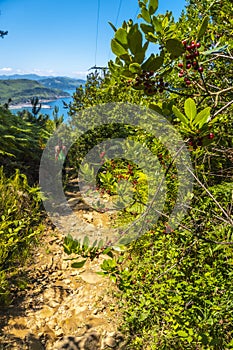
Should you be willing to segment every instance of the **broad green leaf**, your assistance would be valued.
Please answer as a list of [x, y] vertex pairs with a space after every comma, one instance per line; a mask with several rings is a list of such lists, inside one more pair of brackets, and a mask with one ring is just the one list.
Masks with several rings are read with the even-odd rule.
[[211, 107], [206, 107], [206, 108], [199, 112], [196, 116], [194, 120], [194, 124], [198, 125], [201, 129], [203, 125], [207, 123], [210, 117], [210, 113]]
[[197, 35], [198, 40], [204, 35], [208, 26], [209, 20], [209, 16], [206, 16], [202, 21], [200, 28], [198, 32], [198, 37]]
[[220, 53], [226, 51], [226, 50], [228, 47], [227, 43], [226, 45], [220, 47], [216, 47], [210, 50], [201, 52], [202, 55], [207, 55]]
[[163, 29], [161, 21], [156, 17], [154, 15], [153, 20], [153, 24], [156, 32], [159, 33], [163, 33]]
[[115, 39], [124, 47], [127, 48], [128, 42], [127, 37], [127, 33], [125, 29], [121, 28], [120, 28], [116, 31], [115, 35]]
[[141, 68], [140, 64], [136, 63], [133, 63], [129, 65], [129, 71], [133, 73], [137, 73], [140, 74], [141, 72]]
[[153, 26], [142, 23], [141, 22], [140, 26], [143, 32], [146, 34], [150, 32], [153, 32]]
[[71, 264], [71, 267], [76, 268], [82, 268], [86, 262], [88, 260], [86, 259], [79, 262], [76, 262]]
[[132, 26], [128, 34], [127, 33], [127, 38], [130, 51], [135, 55], [140, 52], [142, 51], [142, 35], [138, 28], [138, 24]]
[[137, 63], [141, 64], [144, 60], [145, 58], [145, 51], [143, 48], [143, 51], [139, 52], [136, 54], [134, 56], [133, 60]]
[[85, 236], [83, 242], [83, 244], [82, 244], [85, 250], [86, 249], [89, 247], [90, 241], [88, 236]]
[[167, 40], [165, 45], [167, 50], [175, 57], [179, 57], [181, 54], [185, 52], [185, 51], [184, 47], [180, 41], [180, 40], [173, 38], [175, 39], [169, 39]]
[[150, 0], [149, 3], [149, 7], [148, 5], [150, 15], [154, 14], [157, 10], [158, 8], [158, 0]]
[[195, 101], [191, 98], [190, 98], [186, 99], [186, 100], [184, 104], [184, 108], [186, 116], [188, 117], [191, 122], [195, 119], [197, 113]]
[[111, 44], [111, 48], [113, 53], [117, 56], [121, 57], [123, 55], [127, 54], [127, 50], [121, 45], [115, 40], [117, 39], [112, 39]]
[[152, 103], [152, 104], [149, 105], [149, 108], [153, 110], [162, 115], [162, 109], [157, 105]]
[[173, 112], [178, 119], [183, 123], [187, 125], [189, 124], [188, 120], [185, 115], [181, 112], [180, 111], [176, 106], [173, 106], [172, 109]]
[[141, 12], [141, 14], [139, 14], [139, 17], [143, 18], [146, 22], [151, 23], [151, 20], [149, 12], [145, 7], [142, 7]]
[[163, 57], [159, 56], [155, 57], [154, 53], [153, 55], [152, 53], [151, 56], [145, 61], [141, 67], [144, 70], [151, 71], [155, 71], [159, 69], [163, 64]]

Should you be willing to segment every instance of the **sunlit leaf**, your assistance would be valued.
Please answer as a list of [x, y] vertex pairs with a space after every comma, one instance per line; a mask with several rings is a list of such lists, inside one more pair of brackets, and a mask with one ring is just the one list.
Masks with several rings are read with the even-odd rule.
[[173, 106], [172, 109], [173, 112], [178, 119], [183, 123], [187, 125], [188, 125], [188, 120], [185, 115], [181, 112], [180, 111], [176, 106]]
[[194, 123], [200, 127], [201, 129], [203, 125], [207, 123], [210, 117], [210, 113], [211, 107], [207, 107], [201, 111], [197, 114], [195, 118]]
[[123, 47], [127, 47], [128, 43], [127, 37], [127, 33], [125, 29], [121, 28], [119, 28], [116, 32], [115, 34], [115, 38]]
[[127, 50], [120, 44], [118, 43], [116, 39], [112, 39], [111, 44], [111, 48], [113, 53], [117, 56], [121, 57], [123, 55], [127, 54]]
[[82, 268], [85, 264], [87, 260], [86, 258], [85, 260], [79, 261], [81, 262], [76, 262], [71, 264], [71, 267], [76, 268]]
[[152, 53], [151, 56], [143, 63], [141, 67], [143, 70], [154, 71], [158, 70], [163, 64], [163, 57], [159, 56], [155, 57], [154, 53], [153, 55]]
[[209, 20], [209, 16], [206, 16], [202, 21], [200, 28], [198, 32], [198, 37], [197, 35], [198, 40], [203, 37], [203, 36], [205, 33], [208, 26]]
[[187, 117], [188, 117], [190, 121], [193, 121], [196, 116], [197, 113], [195, 101], [192, 98], [188, 98], [188, 100], [187, 98], [184, 104], [185, 113]]
[[175, 57], [179, 57], [181, 54], [185, 52], [185, 51], [184, 47], [180, 41], [180, 40], [173, 38], [175, 39], [169, 39], [167, 40], [165, 45], [167, 50]]
[[149, 7], [148, 5], [150, 15], [154, 14], [157, 10], [158, 8], [158, 0], [150, 0], [149, 3]]

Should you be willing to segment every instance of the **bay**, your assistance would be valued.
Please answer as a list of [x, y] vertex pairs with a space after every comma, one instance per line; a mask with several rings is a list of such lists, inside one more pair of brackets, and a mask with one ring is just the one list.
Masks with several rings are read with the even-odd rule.
[[[53, 101], [47, 102], [42, 102], [42, 107], [39, 113], [40, 114], [47, 114], [52, 121], [53, 119], [53, 112], [56, 105], [59, 108], [58, 115], [59, 116], [63, 115], [64, 117], [64, 122], [67, 122], [69, 117], [68, 112], [69, 112], [69, 108], [64, 108], [64, 106], [63, 101], [68, 104], [73, 101], [73, 97], [72, 97], [76, 90], [63, 90], [67, 92], [71, 95], [70, 97], [62, 98]], [[18, 111], [27, 110], [31, 111], [33, 107], [29, 106], [25, 106], [21, 108], [10, 108], [11, 112], [15, 114], [17, 114]], [[46, 106], [46, 108], [43, 108], [43, 106]]]

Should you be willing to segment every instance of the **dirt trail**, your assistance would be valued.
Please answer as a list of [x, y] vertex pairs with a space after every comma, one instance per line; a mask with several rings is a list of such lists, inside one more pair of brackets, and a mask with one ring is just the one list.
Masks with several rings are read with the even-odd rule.
[[[96, 274], [96, 271], [100, 271], [100, 265], [106, 257], [100, 256], [98, 260], [86, 263], [82, 269], [72, 269], [70, 261], [64, 260], [68, 257], [63, 250], [63, 243], [64, 235], [56, 228], [49, 227], [45, 232], [40, 244], [35, 250], [33, 261], [26, 271], [29, 283], [24, 291], [15, 299], [14, 303], [7, 308], [0, 310], [0, 323], [1, 327], [0, 338], [0, 350], [10, 349], [27, 350], [84, 349], [125, 349], [123, 336], [117, 331], [121, 318], [116, 306], [118, 301], [114, 299], [113, 294], [116, 287], [107, 278]], [[103, 227], [107, 228], [111, 221], [107, 213], [91, 212], [80, 199], [80, 195], [73, 184], [71, 190], [67, 191], [68, 201], [78, 216], [90, 224], [91, 229], [97, 230]]]

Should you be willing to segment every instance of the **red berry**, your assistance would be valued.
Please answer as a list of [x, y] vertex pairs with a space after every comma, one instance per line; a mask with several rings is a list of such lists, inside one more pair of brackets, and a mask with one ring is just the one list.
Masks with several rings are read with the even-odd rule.
[[193, 39], [191, 42], [191, 45], [195, 44], [195, 41]]
[[191, 146], [193, 146], [193, 141], [191, 139], [189, 142], [190, 147]]
[[194, 57], [198, 57], [199, 55], [199, 51], [195, 51], [193, 54]]
[[203, 71], [203, 67], [201, 65], [198, 69], [198, 70], [201, 74]]
[[197, 42], [195, 46], [197, 47], [195, 48], [200, 48], [201, 46], [202, 45], [198, 42], [198, 44]]
[[186, 66], [187, 69], [190, 69], [191, 68], [191, 64], [189, 63], [187, 63]]
[[209, 139], [213, 139], [214, 138], [214, 134], [212, 133], [211, 132], [208, 136]]
[[183, 63], [181, 62], [179, 62], [178, 65], [179, 68], [183, 68]]
[[187, 56], [186, 54], [186, 59], [188, 60], [193, 59], [194, 56], [192, 54], [188, 54]]
[[187, 43], [187, 40], [182, 40], [182, 43], [185, 47]]
[[178, 75], [179, 77], [183, 77], [184, 74], [184, 70], [180, 70], [180, 71]]
[[192, 49], [190, 45], [187, 45], [186, 48], [188, 51], [191, 51]]
[[186, 82], [186, 85], [190, 85], [191, 83], [191, 81], [189, 80], [184, 81]]
[[196, 44], [191, 44], [190, 46], [192, 51], [193, 50], [194, 50], [196, 46], [194, 45]]

